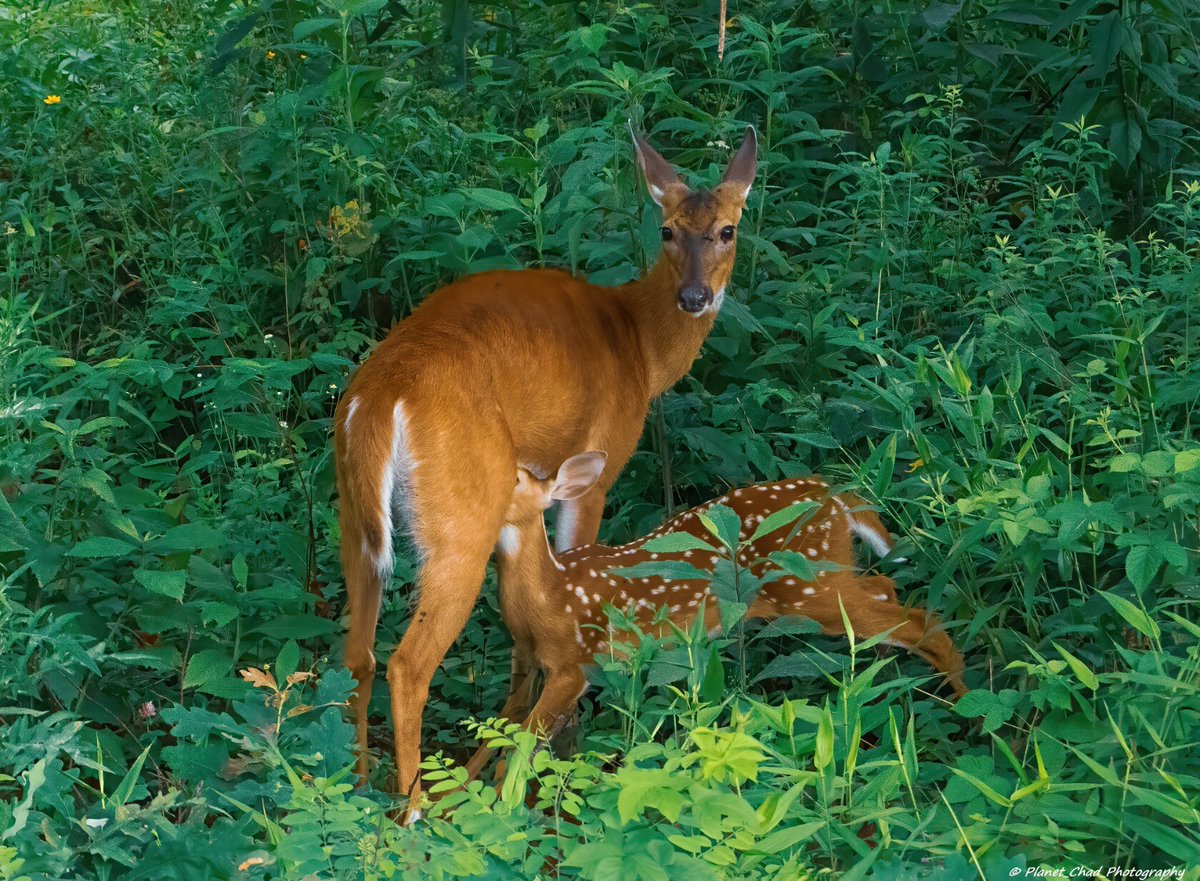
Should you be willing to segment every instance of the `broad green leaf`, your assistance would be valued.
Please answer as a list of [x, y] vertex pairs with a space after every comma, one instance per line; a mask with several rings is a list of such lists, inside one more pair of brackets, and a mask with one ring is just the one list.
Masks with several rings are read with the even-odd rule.
[[1138, 592], [1143, 591], [1153, 579], [1160, 569], [1164, 561], [1163, 555], [1159, 549], [1152, 545], [1139, 545], [1130, 549], [1125, 561], [1125, 570], [1128, 578]]
[[135, 580], [150, 591], [178, 600], [182, 599], [185, 590], [186, 572], [181, 570], [157, 570], [139, 569], [134, 572]]
[[193, 688], [205, 686], [214, 681], [228, 677], [233, 671], [233, 660], [224, 649], [207, 649], [197, 652], [188, 659], [186, 670], [183, 681], [183, 688]]
[[823, 770], [830, 765], [834, 757], [834, 728], [832, 716], [829, 706], [825, 704], [816, 734], [814, 764], [817, 769]]
[[705, 512], [698, 515], [704, 526], [726, 546], [731, 549], [737, 546], [742, 523], [736, 512], [724, 505], [714, 505]]
[[124, 557], [133, 551], [133, 547], [126, 542], [115, 538], [104, 536], [93, 536], [73, 546], [66, 552], [66, 556], [95, 559]]

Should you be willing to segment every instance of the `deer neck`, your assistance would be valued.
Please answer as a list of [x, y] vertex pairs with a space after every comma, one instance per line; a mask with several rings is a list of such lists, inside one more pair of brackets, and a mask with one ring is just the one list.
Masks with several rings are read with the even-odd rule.
[[655, 265], [641, 278], [618, 289], [618, 294], [637, 328], [643, 361], [646, 367], [651, 397], [656, 397], [669, 389], [688, 372], [715, 321], [715, 311], [695, 317], [678, 308], [678, 289], [680, 280], [669, 260], [661, 256]]
[[510, 524], [503, 527], [496, 548], [496, 561], [501, 589], [501, 606], [528, 606], [534, 595], [542, 593], [561, 578], [562, 570], [550, 547], [544, 524], [535, 523], [526, 527], [520, 527]]

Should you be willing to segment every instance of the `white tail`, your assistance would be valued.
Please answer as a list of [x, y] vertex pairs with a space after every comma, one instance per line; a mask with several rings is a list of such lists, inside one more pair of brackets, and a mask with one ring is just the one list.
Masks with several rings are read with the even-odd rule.
[[[855, 572], [852, 536], [859, 536], [883, 556], [892, 548], [885, 526], [860, 498], [849, 493], [833, 494], [821, 478], [790, 479], [744, 487], [679, 515], [644, 538], [618, 548], [592, 544], [555, 556], [548, 547], [543, 514], [553, 501], [572, 498], [603, 470], [603, 453], [588, 453], [569, 458], [555, 476], [544, 481], [521, 469], [506, 519], [505, 536], [498, 548], [501, 607], [516, 644], [513, 656], [544, 669], [547, 683], [525, 721], [526, 728], [546, 734], [553, 732], [573, 707], [586, 685], [584, 671], [596, 653], [608, 649], [610, 637], [605, 605], [626, 611], [644, 632], [669, 633], [667, 623], [654, 623], [658, 608], [666, 606], [671, 623], [683, 629], [691, 625], [703, 606], [707, 630], [719, 630], [719, 610], [704, 581], [647, 576], [628, 581], [609, 571], [654, 561], [680, 560], [710, 572], [720, 558], [719, 552], [697, 549], [671, 553], [648, 551], [644, 546], [651, 537], [686, 532], [713, 545], [714, 539], [697, 516], [716, 504], [735, 510], [742, 524], [738, 563], [760, 577], [777, 567], [765, 558], [774, 551], [794, 551], [818, 565], [825, 561], [838, 568], [818, 569], [812, 582], [785, 575], [765, 583], [746, 616], [765, 620], [796, 613], [817, 621], [828, 636], [845, 633], [842, 608], [860, 639], [887, 632], [886, 641], [914, 652], [943, 674], [957, 697], [964, 693], [961, 656], [933, 618], [920, 609], [906, 609], [897, 602], [893, 580], [883, 576], [864, 576]], [[771, 514], [805, 501], [819, 505], [798, 521], [752, 539], [759, 525]], [[516, 720], [524, 715], [530, 702], [528, 674], [514, 683], [502, 716]], [[467, 766], [473, 775], [480, 773], [491, 752], [481, 748]]]

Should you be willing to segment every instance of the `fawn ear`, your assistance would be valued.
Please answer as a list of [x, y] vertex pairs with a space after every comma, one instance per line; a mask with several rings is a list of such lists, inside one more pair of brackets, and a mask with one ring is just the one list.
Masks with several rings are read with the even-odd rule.
[[634, 131], [631, 123], [630, 128], [639, 164], [645, 178], [651, 198], [667, 213], [688, 193], [688, 189], [672, 166], [643, 138]]
[[592, 488], [604, 470], [608, 455], [602, 451], [590, 451], [567, 458], [560, 467], [550, 494], [551, 498], [562, 501], [576, 499]]
[[756, 170], [757, 136], [753, 126], [748, 126], [742, 142], [722, 178], [722, 183], [744, 200], [753, 184]]

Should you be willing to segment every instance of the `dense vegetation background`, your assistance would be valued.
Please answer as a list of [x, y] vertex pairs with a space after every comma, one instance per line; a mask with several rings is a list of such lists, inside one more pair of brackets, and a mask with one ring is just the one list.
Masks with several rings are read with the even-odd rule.
[[[577, 878], [599, 880], [999, 877], [1026, 866], [1200, 870], [1200, 641], [1197, 290], [1200, 283], [1197, 20], [1188, 0], [1003, 0], [878, 4], [852, 0], [732, 0], [725, 58], [717, 60], [718, 2], [230, 0], [8, 0], [0, 19], [0, 733], [0, 878]], [[412, 830], [388, 823], [386, 689], [376, 689], [378, 768], [370, 790], [351, 789], [351, 731], [341, 712], [351, 681], [337, 663], [341, 604], [329, 431], [333, 401], [374, 341], [440, 283], [489, 266], [564, 265], [606, 284], [633, 278], [656, 253], [656, 212], [639, 191], [624, 126], [631, 117], [695, 183], [714, 182], [746, 122], [761, 129], [760, 176], [742, 227], [736, 290], [692, 374], [657, 407], [640, 450], [611, 497], [604, 535], [624, 540], [727, 485], [817, 469], [877, 502], [910, 562], [886, 565], [906, 597], [938, 611], [967, 655], [970, 695], [955, 707], [921, 663], [815, 637], [801, 621], [668, 648], [648, 644], [602, 666], [572, 742], [536, 755], [523, 736], [502, 790], [476, 786]], [[508, 644], [491, 589], [434, 684], [425, 733], [433, 780], [449, 780], [506, 690]], [[404, 629], [411, 564], [401, 556], [380, 632], [384, 652]], [[252, 685], [238, 671], [269, 667]]]

